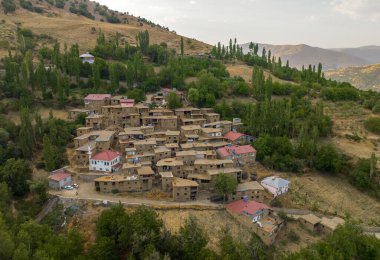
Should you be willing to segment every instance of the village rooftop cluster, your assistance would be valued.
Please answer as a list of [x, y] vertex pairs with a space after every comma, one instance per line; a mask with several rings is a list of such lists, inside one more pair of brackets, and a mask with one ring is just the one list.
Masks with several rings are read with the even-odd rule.
[[[284, 223], [271, 208], [263, 203], [287, 192], [289, 187], [289, 181], [275, 176], [268, 177], [259, 182], [251, 180], [243, 170], [255, 163], [256, 151], [251, 144], [253, 137], [240, 132], [243, 125], [240, 119], [236, 118], [231, 121], [221, 120], [220, 115], [210, 108], [200, 108], [188, 107], [171, 110], [164, 107], [166, 95], [173, 91], [180, 96], [181, 92], [165, 89], [152, 97], [152, 101], [159, 104], [160, 108], [150, 108], [148, 104], [140, 103], [136, 104], [134, 100], [121, 96], [112, 96], [108, 94], [91, 94], [84, 98], [85, 108], [69, 110], [69, 119], [75, 120], [79, 114], [86, 114], [86, 126], [77, 129], [77, 135], [74, 139], [75, 151], [75, 167], [80, 173], [81, 180], [93, 182], [95, 191], [102, 193], [146, 192], [156, 188], [171, 195], [173, 201], [183, 202], [197, 200], [200, 193], [214, 194], [214, 178], [220, 174], [232, 175], [238, 183], [237, 190], [228, 196], [229, 203], [225, 208], [241, 222], [252, 227], [265, 243], [271, 244]], [[71, 183], [71, 175], [63, 168], [49, 175], [50, 188], [59, 189]]]

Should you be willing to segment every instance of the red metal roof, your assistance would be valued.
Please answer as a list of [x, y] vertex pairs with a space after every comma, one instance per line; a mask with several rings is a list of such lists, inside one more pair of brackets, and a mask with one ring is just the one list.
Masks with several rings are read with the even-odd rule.
[[107, 98], [111, 98], [111, 94], [90, 94], [86, 96], [85, 99], [85, 100], [96, 101], [103, 100]]
[[218, 149], [218, 152], [223, 156], [225, 157], [232, 156], [234, 150], [235, 154], [243, 154], [256, 153], [256, 151], [251, 145], [247, 145], [241, 146], [233, 145], [231, 146], [225, 146]]
[[48, 178], [50, 179], [58, 182], [65, 179], [66, 178], [71, 177], [71, 175], [62, 171], [63, 172], [58, 172], [50, 175]]
[[226, 205], [226, 208], [233, 212], [234, 213], [239, 215], [245, 212], [251, 215], [253, 215], [259, 210], [270, 209], [270, 207], [262, 203], [261, 203], [254, 201], [249, 201], [245, 202], [242, 198], [242, 200], [235, 201]]
[[245, 136], [245, 134], [231, 131], [229, 132], [228, 133], [224, 135], [224, 139], [225, 138], [229, 140], [234, 141], [243, 136]]
[[110, 151], [104, 151], [100, 153], [99, 153], [92, 157], [90, 158], [94, 160], [107, 161], [111, 161], [118, 157], [119, 155], [119, 153], [118, 152]]

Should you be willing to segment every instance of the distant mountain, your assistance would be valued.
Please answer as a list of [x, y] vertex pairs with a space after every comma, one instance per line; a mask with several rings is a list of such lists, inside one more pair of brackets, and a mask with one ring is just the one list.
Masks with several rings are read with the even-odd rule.
[[334, 79], [338, 81], [344, 81], [349, 82], [355, 86], [360, 89], [367, 90], [372, 90], [380, 92], [380, 64], [371, 65], [360, 67], [354, 67], [344, 68], [332, 71], [325, 71], [325, 77]]
[[336, 51], [361, 58], [366, 60], [371, 63], [380, 63], [380, 46], [362, 46], [364, 47], [352, 48], [338, 48], [332, 49], [330, 50]]
[[[297, 45], [281, 45], [259, 44], [259, 54], [261, 54], [263, 47], [267, 50], [271, 50], [272, 56], [281, 57], [284, 64], [288, 59], [290, 66], [300, 68], [304, 65], [308, 66], [309, 64], [316, 65], [321, 62], [324, 70], [333, 70], [346, 67], [351, 67], [367, 65], [380, 62], [380, 47], [374, 46], [374, 48], [368, 47], [349, 49], [330, 50], [303, 44]], [[243, 44], [243, 52], [249, 52], [249, 44]], [[375, 55], [370, 53], [375, 53], [379, 55], [379, 59], [377, 60]], [[369, 60], [369, 56], [373, 56], [373, 59]], [[357, 56], [353, 54], [353, 53], [359, 54]]]

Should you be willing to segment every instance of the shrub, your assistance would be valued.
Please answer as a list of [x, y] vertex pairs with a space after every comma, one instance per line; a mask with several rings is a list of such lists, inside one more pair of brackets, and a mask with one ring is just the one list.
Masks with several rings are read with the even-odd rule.
[[380, 134], [380, 118], [374, 117], [375, 118], [370, 118], [365, 121], [364, 124], [364, 125], [367, 130], [372, 132], [376, 134]]
[[293, 242], [297, 243], [301, 240], [300, 239], [299, 235], [292, 230], [290, 231], [289, 231], [287, 235], [288, 239], [292, 241]]
[[3, 0], [2, 3], [3, 8], [5, 13], [11, 13], [15, 11], [16, 9], [16, 5], [13, 0]]
[[120, 192], [119, 191], [118, 189], [112, 189], [111, 193], [112, 191], [112, 194], [116, 194]]

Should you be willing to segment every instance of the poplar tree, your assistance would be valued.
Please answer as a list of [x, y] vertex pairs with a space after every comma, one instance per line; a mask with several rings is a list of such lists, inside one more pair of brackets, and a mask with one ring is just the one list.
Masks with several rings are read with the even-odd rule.
[[32, 124], [30, 119], [29, 110], [30, 109], [23, 107], [25, 108], [21, 108], [20, 115], [21, 123], [19, 135], [19, 139], [20, 147], [22, 151], [24, 158], [29, 159], [32, 157], [34, 143], [34, 137]]
[[184, 54], [184, 40], [182, 36], [181, 38], [181, 42], [180, 46], [181, 50], [181, 55], [183, 58]]

